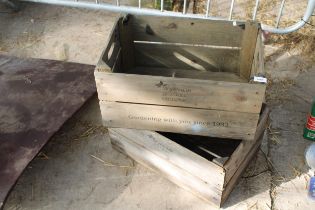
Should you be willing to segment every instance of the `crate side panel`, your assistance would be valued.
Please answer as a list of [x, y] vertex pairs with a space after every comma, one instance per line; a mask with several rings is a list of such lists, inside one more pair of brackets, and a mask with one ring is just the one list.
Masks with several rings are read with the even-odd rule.
[[260, 147], [261, 142], [263, 138], [263, 136], [261, 136], [257, 143], [253, 146], [249, 152], [246, 157], [241, 164], [237, 169], [233, 176], [224, 188], [222, 197], [221, 206], [226, 200], [241, 177], [242, 175], [245, 171], [248, 165], [255, 155], [257, 155], [257, 152]]
[[198, 19], [192, 19], [169, 17], [147, 16], [133, 16], [132, 20], [133, 28], [133, 34], [136, 40], [146, 41], [163, 42], [167, 42], [193, 44], [228, 46], [237, 47], [241, 46], [241, 42], [244, 30], [239, 26], [231, 21], [202, 20]]
[[260, 117], [260, 118], [256, 131], [254, 139], [254, 141], [242, 141], [242, 142], [234, 152], [224, 166], [226, 173], [224, 184], [226, 185], [230, 180], [239, 167], [246, 158], [248, 153], [258, 144], [260, 145], [262, 137], [266, 128], [269, 117], [269, 108], [265, 107]]
[[231, 72], [238, 73], [240, 64], [240, 51], [237, 49], [215, 49], [206, 47], [196, 46], [184, 46], [157, 44], [149, 44], [135, 43], [135, 57], [137, 66], [143, 66], [158, 67], [171, 68], [192, 69], [204, 71]]
[[118, 56], [119, 56], [121, 49], [121, 45], [119, 39], [119, 27], [118, 25], [120, 18], [118, 18], [111, 31], [108, 39], [106, 42], [105, 47], [96, 66], [95, 71], [104, 72], [111, 72], [113, 67], [116, 62], [117, 55]]
[[119, 21], [118, 28], [119, 26], [119, 37], [122, 49], [121, 52], [121, 69], [122, 73], [125, 69], [133, 68], [135, 65], [135, 58], [134, 43], [134, 39], [132, 29], [132, 25], [128, 19], [126, 15], [125, 17], [122, 17]]
[[259, 28], [259, 24], [256, 22], [247, 21], [245, 25], [245, 30], [242, 42], [242, 48], [240, 56], [240, 68], [239, 66], [240, 71], [240, 75], [241, 77], [247, 79], [249, 82], [251, 73], [252, 67], [252, 65], [254, 58], [255, 49], [258, 35], [260, 30]]
[[156, 132], [152, 131], [144, 130], [140, 130], [121, 128], [110, 128], [109, 131], [111, 133], [117, 133], [127, 138], [135, 144], [145, 148], [151, 152], [159, 157], [164, 159], [177, 166], [178, 166], [187, 172], [197, 177], [206, 182], [208, 182], [211, 180], [216, 180], [216, 182], [208, 183], [214, 186], [220, 191], [223, 189], [224, 175], [223, 168], [216, 165], [206, 159], [178, 144], [166, 137]]
[[115, 132], [110, 132], [111, 142], [114, 148], [129, 156], [138, 162], [147, 167], [163, 175], [168, 179], [179, 186], [199, 197], [207, 201], [209, 201], [216, 206], [220, 206], [222, 191], [218, 191], [218, 190], [210, 184], [212, 182], [207, 183], [199, 179], [183, 170], [178, 166], [172, 164], [167, 160], [159, 157], [146, 148], [138, 145], [131, 141], [127, 138]]
[[187, 107], [210, 109], [252, 113], [259, 113], [261, 108], [265, 93], [265, 85], [257, 84], [238, 83], [230, 82], [222, 82], [201, 80], [182, 78], [177, 78], [141, 75], [130, 75], [114, 73], [95, 73], [96, 82], [99, 98], [99, 100], [151, 104]]
[[251, 78], [255, 76], [265, 76], [264, 61], [264, 46], [262, 40], [262, 35], [261, 31], [260, 31], [257, 37], [256, 47], [255, 50], [253, 62], [251, 72]]
[[258, 114], [209, 110], [174, 107], [136, 104], [100, 101], [101, 112], [104, 126], [109, 127], [134, 128], [137, 129], [152, 130], [169, 132], [218, 137], [224, 137], [234, 139], [240, 139], [253, 140], [259, 116]]

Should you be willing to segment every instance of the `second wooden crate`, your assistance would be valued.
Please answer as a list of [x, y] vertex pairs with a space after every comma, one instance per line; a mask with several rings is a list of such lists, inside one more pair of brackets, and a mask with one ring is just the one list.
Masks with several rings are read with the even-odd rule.
[[259, 24], [252, 22], [241, 22], [217, 21], [148, 16], [134, 16], [128, 15], [118, 19], [114, 27], [110, 38], [95, 70], [95, 76], [98, 94], [104, 125], [108, 127], [119, 127], [152, 130], [237, 139], [253, 140], [264, 98], [266, 85], [252, 82], [251, 77], [264, 74], [263, 61], [263, 51]]
[[118, 128], [110, 128], [109, 133], [113, 147], [137, 161], [163, 175], [171, 181], [216, 206], [220, 207], [225, 201], [260, 146], [267, 123], [269, 111], [266, 107], [262, 112], [258, 127], [256, 131], [254, 141], [232, 141], [228, 139], [221, 139], [199, 136], [188, 135], [172, 133], [160, 133], [152, 131]]

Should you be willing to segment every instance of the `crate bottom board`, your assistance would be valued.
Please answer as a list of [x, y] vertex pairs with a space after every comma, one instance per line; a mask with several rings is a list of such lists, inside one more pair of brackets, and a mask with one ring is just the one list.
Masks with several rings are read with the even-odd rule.
[[[261, 143], [262, 135], [256, 141], [251, 143], [251, 147], [246, 151], [247, 155], [226, 185], [224, 185], [226, 175], [224, 168], [215, 162], [217, 155], [221, 157], [231, 156], [234, 151], [239, 146], [239, 142], [226, 140], [217, 141], [213, 139], [208, 146], [223, 143], [227, 149], [224, 153], [218, 154], [219, 148], [212, 150], [216, 155], [209, 154], [200, 156], [201, 153], [188, 150], [189, 141], [185, 139], [176, 143], [171, 139], [165, 140], [165, 136], [171, 137], [167, 134], [163, 133], [164, 136], [155, 132], [130, 129], [110, 128], [109, 131], [113, 147], [132, 158], [143, 165], [157, 172], [162, 174], [171, 181], [183, 188], [191, 192], [198, 197], [209, 202], [219, 208], [227, 198], [251, 159], [255, 154]], [[157, 139], [154, 144], [148, 143], [153, 135]], [[144, 137], [143, 134], [149, 137], [145, 139], [139, 139]], [[181, 134], [178, 139], [185, 136]], [[205, 147], [204, 141], [201, 145]], [[170, 134], [174, 137], [175, 134]], [[198, 142], [196, 146], [200, 145]]]

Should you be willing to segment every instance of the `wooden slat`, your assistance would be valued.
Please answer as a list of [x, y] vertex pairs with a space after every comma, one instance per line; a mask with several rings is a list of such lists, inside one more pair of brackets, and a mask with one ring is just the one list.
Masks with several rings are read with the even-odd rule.
[[246, 22], [245, 29], [242, 42], [242, 48], [240, 58], [240, 76], [248, 80], [249, 81], [251, 73], [253, 59], [254, 57], [255, 49], [257, 38], [258, 33], [260, 29], [258, 23], [254, 22]]
[[95, 76], [99, 99], [109, 101], [131, 102], [136, 103], [151, 104], [175, 106], [210, 109], [254, 113], [259, 113], [261, 109], [261, 105], [265, 94], [265, 85], [228, 82], [222, 82], [180, 78], [174, 78], [153, 76], [137, 75], [131, 75], [115, 73], [101, 73], [95, 72]]
[[240, 64], [239, 62], [240, 56], [240, 50], [220, 49], [215, 49], [197, 46], [177, 46], [169, 45], [151, 44], [135, 43], [135, 61], [137, 66], [164, 67], [170, 68], [185, 69], [194, 69], [206, 71], [206, 70], [210, 71], [231, 72], [238, 73]]
[[[119, 40], [119, 34], [118, 27], [119, 17], [113, 27], [112, 31], [111, 31], [105, 46], [106, 46], [102, 53], [100, 58], [96, 66], [95, 70], [101, 72], [111, 72], [114, 65], [116, 63], [117, 57], [119, 53], [121, 48]], [[111, 54], [109, 54], [110, 50], [112, 50]]]
[[225, 186], [230, 180], [234, 174], [247, 157], [247, 153], [249, 153], [255, 145], [260, 145], [260, 140], [265, 130], [269, 116], [269, 109], [266, 107], [260, 117], [259, 123], [257, 127], [254, 139], [254, 141], [242, 141], [241, 143], [225, 164], [224, 167], [226, 171], [226, 174], [224, 184]]
[[[133, 143], [138, 145], [158, 156], [166, 160], [171, 164], [175, 165], [206, 182], [209, 182], [209, 180], [217, 180], [208, 184], [216, 188], [216, 191], [222, 191], [223, 188], [224, 174], [223, 168], [216, 165], [204, 158], [198, 155], [170, 140], [157, 132], [144, 130], [140, 130], [121, 128], [110, 128], [109, 130], [110, 136], [112, 132], [114, 132], [129, 139]], [[146, 158], [145, 156], [142, 158]]]
[[237, 25], [233, 25], [233, 21], [223, 21], [192, 19], [169, 17], [147, 16], [133, 16], [132, 19], [133, 29], [133, 33], [135, 40], [148, 41], [170, 42], [181, 43], [187, 43], [226, 46], [240, 46], [242, 38], [243, 33], [243, 29]]
[[131, 128], [138, 129], [151, 130], [189, 134], [205, 136], [212, 136], [236, 139], [253, 140], [259, 116], [258, 114], [209, 110], [185, 108], [137, 104], [110, 102], [100, 101], [100, 105], [102, 116], [104, 126], [109, 127]]
[[233, 176], [224, 188], [221, 200], [221, 205], [225, 202], [229, 195], [232, 191], [234, 187], [237, 183], [241, 177], [244, 172], [245, 172], [246, 168], [255, 155], [256, 155], [259, 148], [260, 147], [263, 136], [261, 136], [258, 141], [249, 151], [250, 152], [246, 154], [246, 158], [243, 161], [239, 166]]
[[[178, 165], [170, 163], [169, 158], [161, 157], [155, 153], [165, 153], [165, 147], [163, 146], [151, 148], [147, 148], [146, 145], [139, 144], [136, 140], [140, 140], [142, 138], [132, 139], [125, 135], [120, 135], [120, 132], [116, 132], [111, 129], [110, 133], [112, 145], [117, 149], [127, 155], [131, 157], [138, 162], [147, 167], [162, 174], [171, 181], [185, 189], [191, 192], [197, 196], [207, 201], [209, 201], [213, 204], [218, 207], [220, 204], [222, 192], [213, 186], [213, 182], [207, 182], [203, 181], [197, 177], [186, 171], [181, 168], [183, 165]], [[187, 153], [192, 153], [188, 151]], [[219, 180], [221, 177], [218, 177]]]
[[128, 14], [127, 16], [121, 17], [118, 24], [119, 28], [119, 37], [122, 49], [121, 52], [122, 53], [121, 58], [121, 68], [124, 69], [133, 68], [135, 65], [134, 45], [133, 40], [134, 42], [134, 39], [132, 31], [132, 25], [130, 22], [130, 17]]
[[246, 80], [241, 78], [237, 75], [233, 73], [223, 72], [199, 71], [201, 70], [180, 69], [157, 68], [153, 67], [139, 67], [141, 66], [134, 68], [127, 71], [124, 73], [133, 74], [145, 75], [158, 76], [172, 77], [179, 78], [184, 78], [197, 79], [206, 80], [221, 81], [236, 82], [245, 83], [249, 83]]
[[257, 37], [256, 47], [255, 50], [253, 62], [251, 72], [251, 77], [259, 75], [263, 76], [265, 75], [264, 62], [264, 46], [262, 40], [262, 33], [260, 32]]

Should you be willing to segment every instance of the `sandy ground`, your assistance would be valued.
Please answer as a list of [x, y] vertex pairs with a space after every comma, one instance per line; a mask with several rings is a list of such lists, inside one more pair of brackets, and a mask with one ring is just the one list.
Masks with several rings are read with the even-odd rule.
[[[127, 157], [112, 149], [106, 130], [100, 126], [101, 122], [99, 108], [95, 96], [76, 114], [71, 118], [53, 138], [43, 151], [30, 165], [20, 179], [8, 199], [5, 209], [32, 209], [132, 209], [214, 209], [210, 205], [181, 189], [159, 175], [137, 164]], [[278, 47], [266, 45], [266, 69], [270, 76], [270, 86], [267, 97], [268, 103], [272, 109], [270, 126], [265, 136], [262, 148], [230, 196], [223, 209], [280, 209], [287, 210], [312, 209], [315, 203], [308, 200], [307, 195], [308, 169], [304, 161], [304, 150], [312, 142], [302, 139], [303, 125], [310, 107], [311, 98], [315, 95], [314, 81], [315, 77], [315, 65], [302, 58], [298, 52], [284, 52]], [[112, 13], [73, 9], [41, 5], [28, 5], [21, 12], [14, 14], [0, 13], [0, 53], [25, 57], [45, 58], [91, 64], [96, 64], [110, 30], [117, 15]], [[99, 158], [115, 166], [105, 166], [91, 155]], [[129, 166], [124, 169], [116, 166]], [[265, 157], [264, 152], [268, 157], [268, 162]]]

